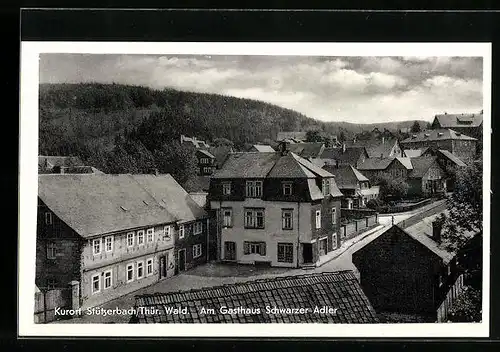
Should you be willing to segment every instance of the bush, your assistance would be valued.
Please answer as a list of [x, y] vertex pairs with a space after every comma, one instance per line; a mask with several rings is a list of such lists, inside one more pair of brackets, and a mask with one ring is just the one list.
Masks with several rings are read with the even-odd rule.
[[482, 301], [480, 291], [469, 286], [465, 286], [463, 290], [459, 295], [453, 305], [449, 311], [449, 315], [448, 319], [453, 322], [480, 322], [482, 319], [482, 309], [481, 305]]

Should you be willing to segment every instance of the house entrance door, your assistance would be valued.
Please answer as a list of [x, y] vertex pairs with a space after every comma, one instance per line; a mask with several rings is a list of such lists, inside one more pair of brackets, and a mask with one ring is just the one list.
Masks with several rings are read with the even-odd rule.
[[167, 267], [166, 262], [167, 264], [166, 256], [164, 255], [159, 257], [159, 271], [160, 279], [165, 278], [167, 275]]
[[186, 250], [184, 249], [178, 251], [178, 270], [180, 271], [184, 271], [185, 269], [186, 254]]
[[312, 245], [313, 244], [309, 244], [306, 243], [302, 244], [303, 248], [303, 262], [306, 263], [312, 263], [313, 258]]
[[321, 256], [327, 254], [327, 238], [326, 238], [319, 241], [319, 255]]

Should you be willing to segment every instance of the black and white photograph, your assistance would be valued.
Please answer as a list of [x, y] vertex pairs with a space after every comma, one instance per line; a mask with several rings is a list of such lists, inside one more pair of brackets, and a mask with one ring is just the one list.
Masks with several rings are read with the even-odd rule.
[[489, 44], [443, 43], [350, 44], [166, 43], [61, 43], [25, 43], [21, 84], [21, 212], [25, 219], [20, 228], [20, 304], [27, 329], [42, 334], [122, 334], [186, 334], [184, 324], [206, 324], [198, 331], [202, 336], [262, 333], [269, 324], [277, 324], [285, 334], [341, 336], [377, 336], [394, 333], [404, 336], [487, 336], [489, 320], [489, 250], [489, 191], [491, 53]]

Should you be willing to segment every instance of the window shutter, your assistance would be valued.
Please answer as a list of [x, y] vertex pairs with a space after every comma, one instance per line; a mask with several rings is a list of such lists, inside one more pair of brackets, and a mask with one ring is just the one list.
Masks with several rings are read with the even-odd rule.
[[266, 255], [266, 243], [264, 242], [263, 241], [260, 245], [260, 253], [263, 257], [264, 256]]
[[250, 247], [248, 242], [244, 242], [244, 254], [249, 254], [250, 252]]

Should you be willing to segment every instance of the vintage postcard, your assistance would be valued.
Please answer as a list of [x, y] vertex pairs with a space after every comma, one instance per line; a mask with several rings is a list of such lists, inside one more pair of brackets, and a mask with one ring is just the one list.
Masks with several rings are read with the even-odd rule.
[[489, 333], [489, 255], [490, 232], [491, 44], [485, 43], [207, 43], [22, 42], [21, 87], [19, 279], [19, 336], [386, 337], [486, 337]]

